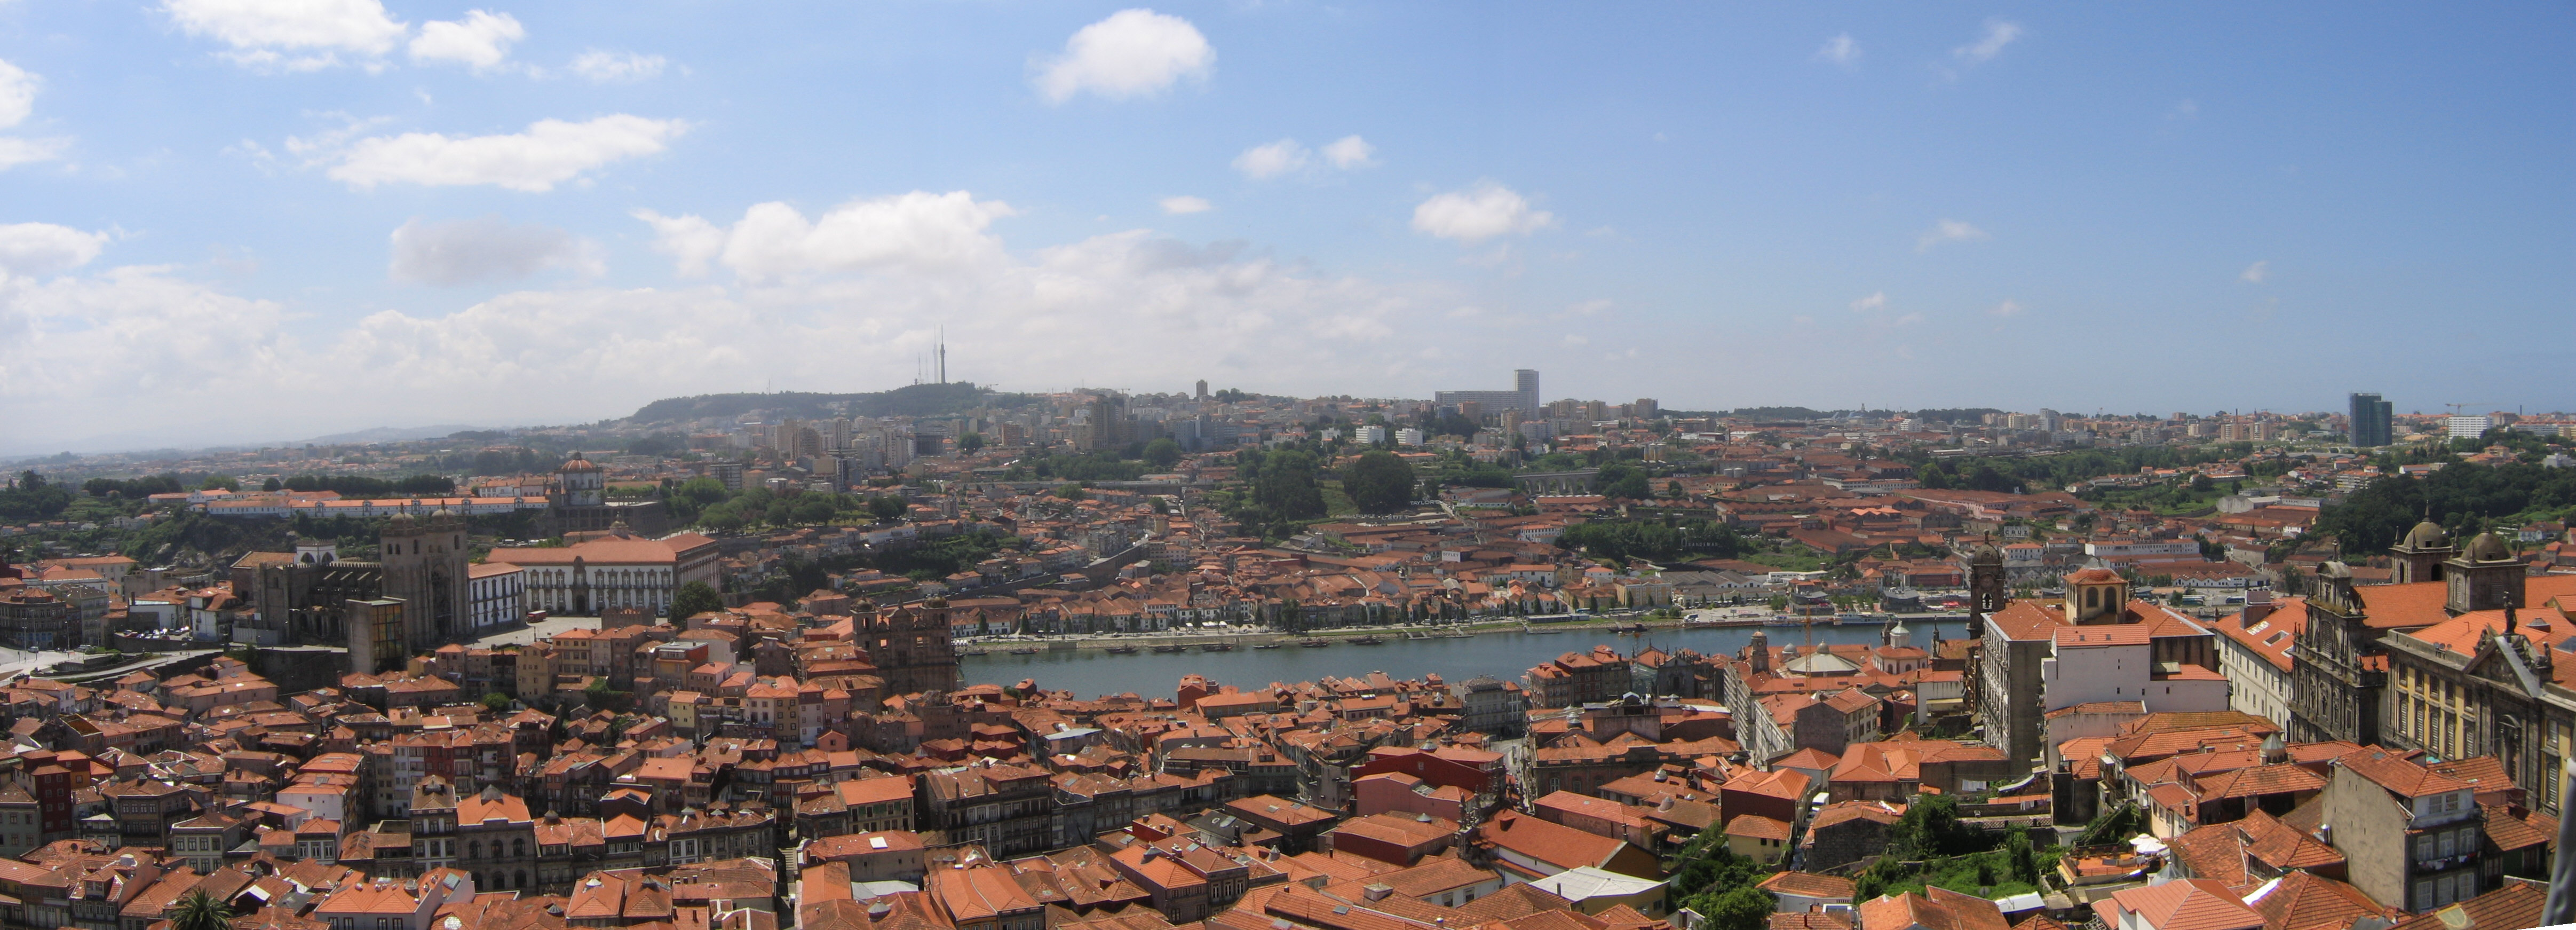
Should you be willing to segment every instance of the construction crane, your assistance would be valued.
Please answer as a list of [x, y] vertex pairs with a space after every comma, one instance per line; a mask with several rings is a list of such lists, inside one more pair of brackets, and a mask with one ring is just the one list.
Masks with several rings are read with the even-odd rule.
[[2484, 405], [2491, 402], [2469, 402], [2467, 403], [2447, 403], [2442, 405], [2451, 408], [2453, 415], [2463, 415], [2465, 408]]

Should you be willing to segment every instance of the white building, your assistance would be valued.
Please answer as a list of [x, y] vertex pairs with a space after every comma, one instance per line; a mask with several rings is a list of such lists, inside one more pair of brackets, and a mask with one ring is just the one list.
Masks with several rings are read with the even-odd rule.
[[717, 546], [712, 539], [692, 533], [680, 533], [659, 539], [645, 539], [620, 528], [600, 537], [558, 547], [493, 549], [488, 561], [512, 564], [523, 570], [523, 610], [544, 610], [563, 615], [590, 616], [608, 608], [642, 608], [665, 614], [678, 589], [691, 581], [716, 585]]
[[1417, 428], [1404, 428], [1396, 431], [1395, 436], [1395, 443], [1400, 446], [1422, 446], [1425, 437], [1423, 431]]
[[525, 570], [514, 564], [498, 562], [486, 562], [470, 566], [468, 576], [469, 626], [474, 629], [482, 629], [520, 621], [525, 615]]
[[2292, 681], [2291, 651], [2297, 635], [2307, 622], [2306, 600], [2296, 598], [2273, 604], [2268, 589], [2249, 590], [2246, 610], [2212, 625], [2217, 634], [2221, 672], [2233, 685], [2229, 708], [2275, 721], [2288, 721]]
[[2224, 711], [2230, 707], [2230, 682], [2227, 677], [2196, 664], [2155, 661], [2152, 625], [2145, 622], [2058, 627], [2054, 632], [2051, 652], [2041, 660], [2040, 676], [2044, 699], [2044, 747], [2055, 747], [2070, 739], [2107, 735], [2120, 724], [2148, 713]]
[[1356, 431], [1356, 441], [1365, 445], [1376, 445], [1386, 443], [1389, 437], [1388, 428], [1382, 425], [1360, 425]]
[[2451, 415], [2447, 421], [2447, 434], [2449, 438], [2465, 438], [2474, 439], [2482, 437], [2493, 425], [2491, 417], [2483, 415]]

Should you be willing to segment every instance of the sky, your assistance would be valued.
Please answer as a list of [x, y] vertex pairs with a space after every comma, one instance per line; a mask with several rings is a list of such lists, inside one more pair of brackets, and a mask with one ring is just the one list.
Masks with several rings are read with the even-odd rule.
[[655, 398], [717, 391], [874, 391], [906, 384], [943, 328], [951, 377], [1012, 390], [1237, 388], [1273, 393], [1421, 397], [1443, 389], [1508, 389], [1515, 368], [1542, 369], [1544, 394], [1709, 410], [1772, 404], [2135, 412], [2338, 409], [2350, 390], [2382, 391], [2400, 411], [2576, 408], [2569, 272], [2576, 253], [2576, 8], [2565, 4], [2011, 4], [1017, 3], [383, 2], [375, 0], [0, 0], [0, 453], [287, 440], [371, 426], [569, 424], [625, 415]]

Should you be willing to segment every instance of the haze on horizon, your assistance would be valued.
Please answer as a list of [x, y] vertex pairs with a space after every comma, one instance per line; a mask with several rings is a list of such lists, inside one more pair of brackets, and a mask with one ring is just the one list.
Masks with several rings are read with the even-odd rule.
[[2381, 391], [2403, 410], [2576, 408], [2564, 267], [2576, 241], [2576, 62], [2564, 54], [2576, 9], [2537, 2], [2439, 10], [2318, 4], [2133, 9], [1885, 4], [1822, 9], [1594, 8], [1444, 4], [1024, 4], [724, 8], [654, 2], [475, 7], [371, 0], [163, 0], [159, 3], [0, 4], [0, 395], [13, 412], [0, 453], [275, 440], [383, 426], [592, 422], [667, 396], [766, 389], [847, 392], [898, 387], [943, 325], [954, 378], [1033, 392], [1095, 386], [1427, 397], [1436, 389], [1502, 388], [1515, 367], [1547, 371], [1547, 397], [1658, 398], [1669, 408], [2043, 406], [2089, 411], [2332, 410], [2350, 390]]

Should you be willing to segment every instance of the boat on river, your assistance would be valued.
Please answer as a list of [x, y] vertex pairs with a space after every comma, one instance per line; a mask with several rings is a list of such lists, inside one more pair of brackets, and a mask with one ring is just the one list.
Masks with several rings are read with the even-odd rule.
[[1122, 655], [1135, 654], [1140, 651], [1139, 647], [1131, 645], [1119, 645], [1115, 646], [1104, 647], [1103, 651], [1110, 654], [1117, 654]]
[[1187, 647], [1181, 644], [1159, 644], [1152, 647], [1153, 653], [1162, 654], [1179, 653], [1184, 651]]
[[1013, 655], [1034, 655], [1038, 654], [1039, 650], [1035, 648], [1014, 648], [1007, 651]]
[[1306, 648], [1321, 648], [1328, 647], [1332, 644], [1330, 640], [1318, 638], [1311, 638], [1300, 641], [1300, 645]]
[[1381, 645], [1386, 641], [1374, 635], [1367, 635], [1355, 638], [1349, 641], [1355, 645], [1366, 645], [1370, 646]]
[[1232, 651], [1235, 647], [1230, 643], [1219, 642], [1215, 643], [1207, 643], [1200, 646], [1201, 652], [1225, 652]]
[[1283, 648], [1284, 644], [1275, 642], [1253, 644], [1251, 648], [1257, 650], [1269, 650]]

